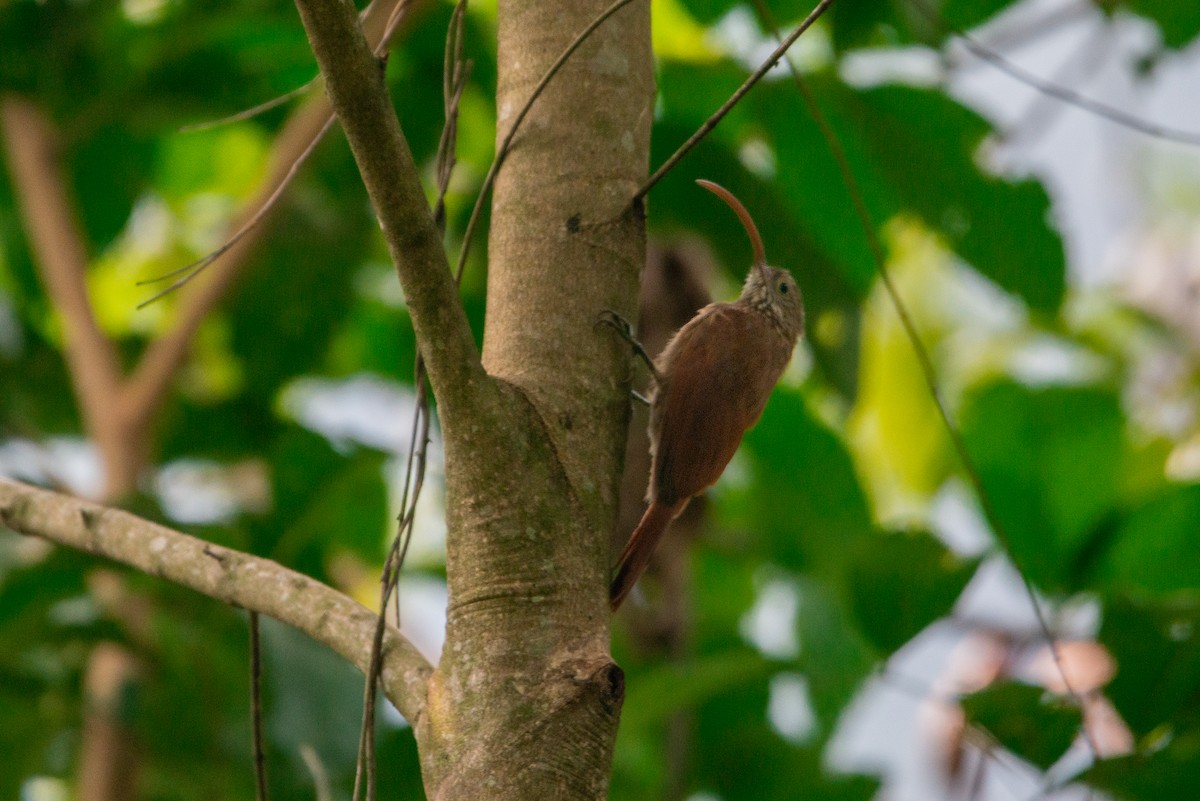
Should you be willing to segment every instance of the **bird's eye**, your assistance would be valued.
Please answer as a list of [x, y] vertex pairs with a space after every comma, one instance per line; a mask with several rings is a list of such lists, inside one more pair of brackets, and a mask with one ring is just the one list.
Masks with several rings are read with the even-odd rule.
[[788, 283], [784, 282], [779, 285], [779, 289], [780, 293], [785, 294], [789, 291]]

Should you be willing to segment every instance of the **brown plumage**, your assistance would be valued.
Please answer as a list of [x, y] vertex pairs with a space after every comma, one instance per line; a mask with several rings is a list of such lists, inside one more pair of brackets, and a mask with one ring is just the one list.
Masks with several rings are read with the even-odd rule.
[[756, 423], [802, 332], [804, 319], [802, 299], [793, 277], [785, 270], [767, 266], [759, 233], [745, 208], [728, 191], [706, 180], [698, 182], [730, 204], [748, 232], [756, 256], [739, 298], [733, 303], [714, 303], [703, 308], [675, 334], [654, 363], [660, 379], [652, 397], [649, 427], [652, 461], [647, 497], [649, 506], [622, 553], [610, 589], [610, 607], [617, 609], [644, 571], [663, 533], [692, 497], [716, 483], [738, 447], [745, 432]]

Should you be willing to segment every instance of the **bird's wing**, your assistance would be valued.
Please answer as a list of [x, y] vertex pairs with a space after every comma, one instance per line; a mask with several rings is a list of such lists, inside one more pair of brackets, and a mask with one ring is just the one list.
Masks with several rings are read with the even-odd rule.
[[773, 388], [789, 358], [791, 349], [762, 314], [730, 303], [711, 306], [681, 329], [668, 345], [661, 364], [669, 378], [655, 399], [655, 414], [658, 439], [654, 462], [657, 495], [667, 501], [691, 497], [715, 483], [734, 454], [745, 431], [758, 420]]

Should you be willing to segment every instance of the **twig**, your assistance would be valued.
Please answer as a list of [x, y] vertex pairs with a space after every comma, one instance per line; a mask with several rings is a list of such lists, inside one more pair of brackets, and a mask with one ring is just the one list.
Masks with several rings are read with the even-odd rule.
[[[401, 0], [392, 8], [380, 38], [372, 50], [377, 57], [382, 57], [389, 47], [393, 37], [400, 24], [406, 19], [411, 4], [415, 0]], [[360, 16], [360, 20], [366, 21], [368, 11], [364, 10]], [[364, 27], [364, 33], [369, 36], [369, 32]]]
[[582, 30], [545, 72], [516, 116], [500, 146], [486, 175], [464, 232], [455, 274], [456, 281], [460, 282], [476, 227], [482, 212], [483, 205], [510, 150], [515, 135], [536, 101], [550, 82], [575, 51], [609, 18], [632, 0], [615, 0]]
[[[137, 282], [142, 285], [157, 283], [182, 273], [183, 277], [141, 303], [136, 308], [141, 309], [185, 285], [231, 249], [245, 236], [260, 224], [265, 217], [274, 207], [299, 170], [332, 126], [335, 116], [330, 108], [324, 122], [301, 152], [294, 158], [274, 189], [260, 204], [256, 211], [219, 247], [202, 258], [177, 269], [156, 277]], [[190, 130], [202, 129], [249, 117], [278, 105], [305, 91], [318, 80], [319, 76], [308, 83], [282, 96], [255, 107], [223, 119], [194, 126]], [[377, 57], [385, 52], [391, 35], [402, 20], [412, 0], [400, 0], [391, 11], [385, 30], [373, 51]], [[368, 8], [363, 13], [362, 17], [367, 17]]]
[[257, 801], [267, 801], [266, 761], [263, 740], [263, 715], [261, 691], [261, 641], [258, 611], [249, 611], [250, 660], [250, 682], [253, 754]]
[[[122, 389], [122, 406], [129, 411], [130, 419], [145, 420], [157, 408], [169, 384], [185, 357], [194, 334], [211, 309], [221, 300], [247, 261], [258, 232], [239, 232], [236, 242], [223, 247], [219, 263], [211, 264], [210, 278], [184, 295], [175, 325], [168, 333], [152, 342], [142, 355], [132, 376]], [[299, 108], [291, 117], [276, 139], [271, 161], [274, 167], [263, 183], [263, 189], [243, 207], [242, 216], [257, 218], [260, 223], [297, 171], [296, 160], [307, 155], [331, 124], [331, 106], [327, 97], [321, 94]], [[387, 3], [376, 0], [362, 14], [362, 26], [370, 34], [380, 29], [381, 9], [387, 8]], [[379, 42], [388, 42], [395, 28], [395, 16], [413, 5], [413, 0], [398, 0], [392, 8], [387, 29]]]
[[[377, 616], [347, 596], [322, 583], [272, 561], [210, 543], [127, 513], [0, 477], [0, 524], [15, 531], [113, 560], [232, 605], [270, 616], [295, 628], [327, 646], [364, 672], [368, 669], [370, 640]], [[433, 668], [398, 630], [389, 626], [384, 637], [386, 658], [380, 671], [381, 689], [409, 721], [417, 721], [425, 706], [425, 684]]]
[[179, 133], [191, 133], [204, 131], [224, 126], [249, 119], [285, 104], [293, 99], [302, 95], [311, 89], [317, 81], [317, 76], [302, 85], [276, 97], [252, 107], [221, 118], [182, 126], [178, 129]]
[[1010, 61], [952, 25], [938, 12], [922, 0], [907, 0], [910, 4], [930, 21], [958, 39], [969, 52], [1016, 80], [1029, 86], [1042, 93], [1062, 101], [1110, 122], [1157, 139], [1195, 146], [1200, 144], [1200, 132], [1192, 131], [1153, 123], [1124, 110], [1085, 96], [1073, 90], [1044, 79]]
[[[825, 140], [838, 167], [869, 245], [881, 280], [916, 355], [925, 384], [986, 518], [1009, 559], [1016, 568], [1036, 616], [1039, 629], [1045, 639], [1068, 694], [1083, 712], [1082, 698], [1073, 688], [1055, 645], [1055, 639], [1033, 585], [1014, 557], [1010, 538], [997, 513], [963, 437], [941, 395], [935, 368], [910, 314], [891, 277], [876, 229], [844, 150], [807, 83], [789, 59], [788, 63], [793, 78]], [[756, 6], [767, 28], [778, 38], [778, 31], [763, 0], [755, 0]], [[1099, 749], [1085, 726], [1082, 731], [1094, 759], [1098, 757]]]
[[[1050, 128], [1054, 120], [1069, 106], [1048, 95], [1040, 94], [1026, 108], [1020, 117], [1000, 135], [1001, 140], [1008, 142], [1019, 139], [1027, 148], [1042, 134]], [[1054, 74], [1053, 82], [1061, 85], [1075, 81], [1077, 77], [1085, 78], [1095, 71], [1100, 59], [1109, 52], [1110, 27], [1102, 24], [1073, 51]]]
[[465, 89], [473, 64], [464, 58], [463, 26], [465, 21], [466, 0], [459, 0], [454, 9], [447, 34], [444, 58], [443, 94], [444, 100], [444, 123], [436, 154], [436, 163], [438, 182], [438, 195], [433, 214], [435, 224], [444, 233], [445, 226], [446, 200], [450, 179], [456, 164], [457, 125], [462, 93]]
[[330, 110], [324, 122], [308, 144], [291, 163], [275, 187], [267, 196], [252, 215], [226, 242], [203, 258], [168, 273], [138, 282], [139, 286], [160, 282], [184, 272], [184, 276], [136, 306], [139, 310], [183, 286], [199, 275], [206, 268], [235, 246], [263, 220], [267, 214], [273, 210], [279, 198], [288, 187], [300, 168], [304, 164], [331, 127], [335, 118]]
[[776, 65], [792, 45], [832, 4], [835, 0], [821, 0], [818, 4], [796, 28], [747, 79], [719, 109], [654, 172], [634, 195], [631, 202], [636, 206], [655, 185], [722, 120], [727, 113]]
[[1007, 49], [1011, 50], [1028, 46], [1048, 36], [1059, 32], [1064, 27], [1084, 16], [1097, 11], [1096, 0], [1073, 0], [1068, 3], [1040, 14], [1022, 15], [1021, 19], [1003, 20], [987, 23], [989, 27], [987, 41], [983, 44], [993, 50]]
[[[182, 133], [199, 132], [249, 119], [285, 104], [312, 89], [319, 79], [319, 74], [305, 83], [281, 95], [242, 111], [218, 119], [181, 126], [178, 130]], [[382, 56], [389, 46], [392, 35], [403, 20], [409, 4], [413, 0], [405, 0], [393, 6], [380, 39], [373, 51], [376, 56]], [[366, 23], [371, 19], [372, 4], [360, 13], [360, 19]]]

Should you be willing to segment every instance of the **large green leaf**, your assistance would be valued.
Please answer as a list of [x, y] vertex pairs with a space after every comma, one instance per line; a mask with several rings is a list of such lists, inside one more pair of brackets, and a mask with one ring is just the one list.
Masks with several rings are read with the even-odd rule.
[[[700, 22], [707, 24], [715, 22], [738, 7], [738, 4], [725, 0], [682, 0], [682, 3], [693, 16]], [[815, 6], [814, 0], [765, 0], [766, 5], [780, 24], [806, 16]]]
[[825, 584], [814, 580], [802, 580], [800, 584], [799, 607], [796, 622], [800, 653], [798, 665], [808, 683], [814, 711], [823, 737], [831, 737], [837, 720], [877, 664], [876, 655], [854, 626], [851, 612], [842, 601], [840, 594]]
[[922, 532], [889, 534], [867, 541], [850, 568], [850, 599], [853, 611], [864, 636], [885, 655], [897, 650], [928, 625], [949, 611], [974, 573], [979, 560], [959, 558], [929, 533]]
[[817, 571], [827, 576], [839, 575], [850, 556], [872, 529], [871, 517], [850, 456], [836, 435], [813, 417], [799, 392], [780, 388], [774, 394], [760, 422], [745, 438], [745, 449], [753, 460], [754, 492], [748, 496], [748, 522], [757, 534], [755, 546], [767, 559], [798, 571]]
[[950, 25], [959, 30], [967, 30], [983, 23], [1008, 7], [1018, 5], [1014, 0], [909, 0], [909, 2], [918, 2], [932, 10], [941, 4], [941, 16]]
[[323, 557], [328, 550], [345, 548], [368, 560], [381, 559], [387, 521], [387, 494], [382, 470], [383, 454], [359, 448], [348, 456], [337, 453], [323, 437], [300, 429], [291, 429], [278, 440], [271, 455], [273, 506], [271, 513], [252, 522], [257, 547], [265, 550], [285, 564], [315, 575], [324, 575]]
[[917, 42], [933, 41], [939, 37], [940, 30], [905, 0], [863, 0], [855, 3], [834, 3], [826, 16], [832, 28], [834, 45], [841, 51], [874, 47], [891, 47]]
[[[844, 150], [873, 221], [878, 228], [897, 214], [913, 214], [939, 233], [965, 261], [1002, 288], [1017, 295], [1035, 309], [1053, 311], [1061, 302], [1065, 284], [1065, 256], [1059, 233], [1050, 226], [1050, 201], [1042, 185], [1030, 180], [1007, 180], [981, 170], [978, 151], [992, 127], [981, 117], [937, 91], [893, 85], [858, 92], [829, 77], [812, 76], [808, 82]], [[843, 181], [833, 165], [828, 146], [820, 136], [796, 89], [787, 81], [765, 87], [759, 99], [778, 152], [779, 178], [799, 218], [805, 220], [813, 237], [850, 277], [874, 274], [873, 260]]]
[[748, 684], [711, 698], [696, 711], [692, 759], [693, 767], [686, 790], [714, 792], [727, 801], [790, 801], [797, 798], [818, 798], [833, 801], [868, 801], [879, 788], [876, 780], [861, 776], [831, 776], [823, 761], [821, 746], [797, 747], [788, 743], [766, 724], [766, 711], [769, 697], [767, 681]]
[[[952, 249], [984, 275], [1037, 310], [1054, 311], [1061, 301], [1065, 284], [1065, 257], [1061, 238], [1050, 222], [1050, 201], [1042, 185], [1030, 180], [1009, 180], [986, 172], [980, 165], [979, 150], [992, 129], [986, 120], [937, 91], [894, 85], [859, 91], [826, 74], [805, 78], [844, 152], [874, 227], [878, 229], [898, 214], [913, 215], [941, 234]], [[874, 259], [848, 189], [826, 142], [792, 80], [760, 84], [725, 120], [712, 136], [739, 148], [766, 140], [773, 148], [772, 182], [784, 203], [784, 210], [742, 198], [756, 214], [765, 237], [782, 224], [793, 225], [824, 260], [836, 265], [845, 283], [859, 296], [865, 294], [876, 274]], [[744, 71], [721, 61], [714, 65], [664, 65], [662, 78], [664, 105], [672, 120], [696, 127], [733, 91]], [[666, 214], [693, 222], [704, 209], [690, 195], [667, 198]], [[730, 180], [714, 168], [721, 163], [698, 151], [689, 158], [705, 165], [705, 177]], [[668, 177], [654, 197], [671, 194]], [[768, 244], [768, 255], [779, 260], [782, 256]], [[650, 219], [664, 212], [656, 204]], [[743, 239], [735, 234], [729, 240], [740, 245]], [[812, 281], [800, 273], [802, 286]]]
[[622, 732], [665, 722], [673, 715], [699, 705], [714, 697], [735, 691], [746, 685], [760, 686], [778, 668], [756, 652], [743, 646], [722, 652], [677, 662], [670, 662], [641, 673], [637, 682], [628, 685], [622, 713]]
[[1123, 419], [1119, 400], [1113, 393], [1099, 389], [1054, 387], [1033, 389], [1009, 382], [1000, 382], [980, 388], [969, 397], [962, 419], [963, 434], [998, 520], [1004, 530], [1013, 559], [1032, 581], [1053, 589], [1078, 582], [1074, 564], [1114, 504], [1123, 449]]

